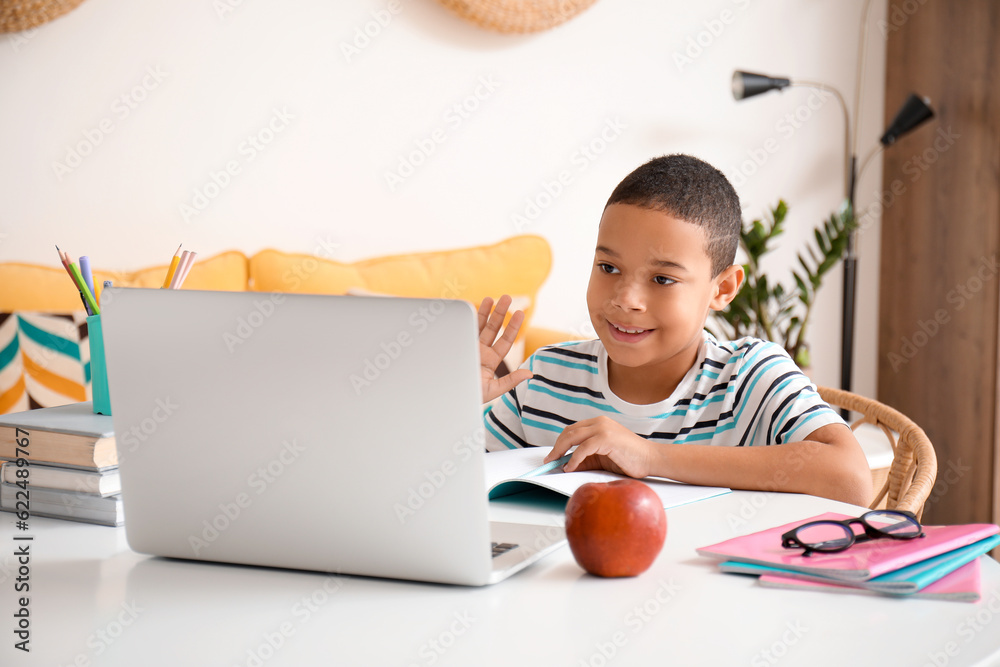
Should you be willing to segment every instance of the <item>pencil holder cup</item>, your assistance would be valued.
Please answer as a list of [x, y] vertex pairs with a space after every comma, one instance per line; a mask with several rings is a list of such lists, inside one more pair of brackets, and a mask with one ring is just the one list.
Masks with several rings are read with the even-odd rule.
[[89, 343], [90, 347], [90, 360], [93, 412], [105, 415], [111, 415], [111, 408], [109, 395], [101, 319], [100, 314], [87, 317]]

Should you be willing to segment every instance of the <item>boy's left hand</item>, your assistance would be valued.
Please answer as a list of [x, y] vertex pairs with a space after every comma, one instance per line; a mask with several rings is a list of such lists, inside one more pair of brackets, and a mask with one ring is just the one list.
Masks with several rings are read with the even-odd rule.
[[576, 446], [572, 456], [562, 469], [566, 472], [589, 470], [604, 470], [641, 479], [651, 474], [651, 462], [652, 448], [649, 442], [608, 417], [602, 416], [574, 423], [565, 428], [546, 457], [545, 462], [557, 459]]
[[503, 295], [497, 303], [495, 309], [493, 300], [488, 297], [484, 299], [478, 310], [478, 324], [480, 332], [479, 342], [482, 388], [482, 401], [486, 403], [507, 392], [519, 383], [532, 377], [532, 373], [526, 369], [517, 369], [498, 379], [495, 374], [497, 368], [510, 349], [524, 320], [524, 312], [519, 310], [513, 313], [507, 326], [499, 336], [500, 330], [512, 300], [509, 295]]

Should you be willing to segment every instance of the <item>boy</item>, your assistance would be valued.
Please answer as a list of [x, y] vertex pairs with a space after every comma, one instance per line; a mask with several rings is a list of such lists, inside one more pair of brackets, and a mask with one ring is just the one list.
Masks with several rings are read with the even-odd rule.
[[850, 428], [822, 400], [781, 346], [751, 338], [721, 344], [703, 329], [710, 310], [721, 310], [736, 296], [745, 275], [741, 266], [734, 264], [742, 217], [737, 194], [721, 172], [692, 156], [672, 155], [651, 160], [627, 176], [611, 194], [601, 219], [586, 303], [599, 340], [566, 343], [541, 349], [509, 376], [493, 379], [493, 372], [519, 328], [523, 317], [516, 313], [500, 338], [495, 338], [511, 300], [504, 296], [491, 314], [492, 300], [485, 301], [480, 309], [484, 401], [503, 395], [486, 413], [487, 450], [529, 446], [553, 446], [548, 462], [576, 448], [564, 471], [604, 469], [638, 478], [654, 475], [700, 485], [805, 493], [866, 506], [873, 495], [868, 463]]

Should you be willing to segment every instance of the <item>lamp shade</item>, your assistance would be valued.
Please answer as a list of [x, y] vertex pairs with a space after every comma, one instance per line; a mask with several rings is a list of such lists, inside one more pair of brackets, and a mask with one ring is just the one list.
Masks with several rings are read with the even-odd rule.
[[881, 144], [888, 146], [892, 145], [898, 138], [911, 131], [934, 116], [934, 112], [929, 105], [929, 100], [911, 93], [880, 140]]
[[755, 73], [740, 71], [734, 71], [732, 79], [732, 91], [734, 99], [740, 100], [767, 92], [771, 90], [780, 90], [789, 86], [792, 82], [787, 78], [777, 78]]

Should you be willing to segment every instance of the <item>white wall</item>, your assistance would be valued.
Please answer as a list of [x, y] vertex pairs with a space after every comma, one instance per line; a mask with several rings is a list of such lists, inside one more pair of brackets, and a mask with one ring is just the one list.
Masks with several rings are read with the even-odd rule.
[[[166, 261], [180, 242], [204, 256], [232, 247], [251, 253], [267, 246], [347, 260], [382, 254], [488, 243], [525, 231], [545, 236], [554, 248], [554, 269], [540, 297], [536, 323], [580, 332], [588, 330], [584, 294], [601, 207], [615, 184], [630, 170], [657, 154], [688, 151], [713, 163], [735, 180], [749, 218], [782, 197], [791, 205], [788, 234], [772, 259], [773, 271], [790, 267], [795, 253], [842, 198], [842, 117], [835, 100], [810, 109], [813, 92], [797, 88], [737, 103], [728, 90], [735, 67], [820, 81], [838, 87], [852, 103], [861, 1], [801, 0], [600, 0], [577, 18], [553, 30], [530, 36], [496, 35], [461, 20], [431, 0], [403, 0], [393, 15], [387, 1], [257, 0], [88, 0], [73, 12], [38, 29], [0, 38], [0, 258], [55, 264], [54, 242], [75, 255], [90, 254], [97, 265], [124, 270]], [[874, 395], [878, 220], [862, 234], [856, 390]], [[814, 380], [835, 386], [839, 381], [839, 272], [823, 290], [812, 330]], [[885, 38], [876, 22], [885, 15], [885, 0], [874, 0], [862, 124], [862, 147], [874, 145], [882, 125]], [[861, 207], [879, 190], [877, 162], [859, 187]], [[386, 177], [412, 156], [422, 163], [392, 187]], [[546, 192], [562, 173], [567, 184], [552, 198]], [[414, 152], [434, 144], [427, 157]]]

